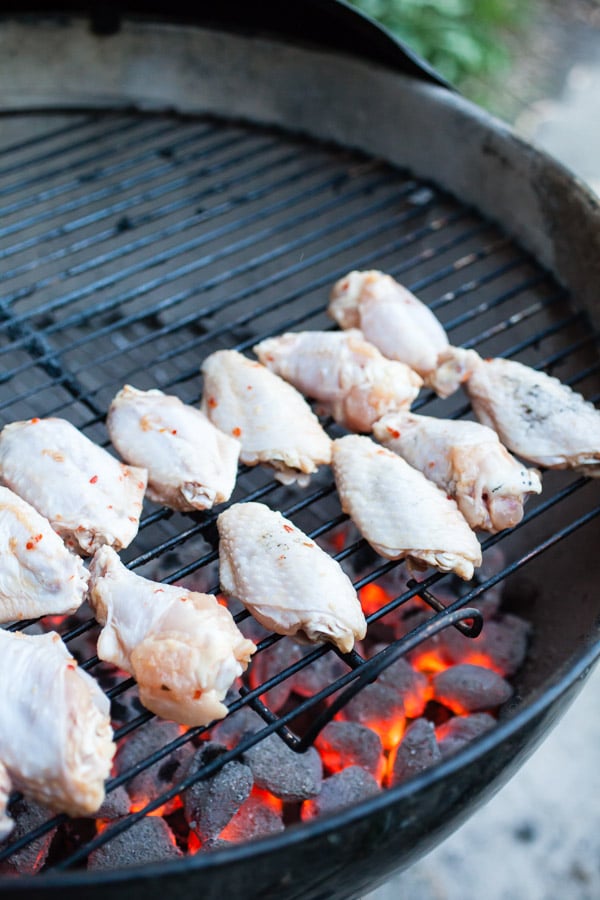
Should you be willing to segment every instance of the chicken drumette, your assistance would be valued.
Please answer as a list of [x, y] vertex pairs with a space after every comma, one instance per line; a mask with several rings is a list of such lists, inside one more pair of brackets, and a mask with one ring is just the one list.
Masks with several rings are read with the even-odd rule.
[[3, 702], [0, 706], [0, 758], [15, 789], [22, 791], [26, 796], [57, 812], [65, 812], [72, 816], [84, 816], [96, 812], [104, 798], [104, 781], [109, 775], [115, 748], [110, 721], [110, 703], [93, 678], [77, 666], [58, 634], [30, 635], [0, 630], [0, 664], [2, 668]]
[[431, 310], [406, 288], [389, 276], [376, 270], [366, 271], [354, 271], [337, 281], [332, 290], [328, 312], [343, 329], [359, 328], [366, 340], [372, 343], [387, 357], [407, 364], [423, 378], [425, 383], [443, 397], [451, 395], [467, 377], [470, 371], [473, 351], [450, 346], [445, 330]]
[[266, 340], [255, 346], [254, 350], [262, 363], [292, 384], [305, 395], [318, 400], [337, 422], [350, 430], [369, 432], [374, 422], [385, 414], [409, 408], [416, 397], [423, 382], [419, 375], [403, 363], [385, 358], [374, 345], [366, 341], [357, 329], [343, 332], [311, 332], [289, 333]]
[[514, 526], [522, 520], [524, 503], [528, 493], [541, 493], [542, 487], [538, 471], [527, 468], [508, 453], [492, 429], [471, 421], [439, 419], [407, 413], [385, 416], [375, 424], [373, 431], [378, 440], [395, 452], [452, 496], [471, 528], [495, 532]]
[[238, 629], [230, 613], [211, 595], [188, 591], [180, 587], [150, 581], [129, 571], [110, 547], [102, 547], [95, 555], [90, 566], [90, 603], [97, 619], [103, 627], [98, 640], [98, 656], [132, 674], [137, 681], [141, 703], [158, 715], [185, 725], [204, 725], [227, 714], [227, 708], [222, 701], [237, 677], [242, 674], [256, 648]]

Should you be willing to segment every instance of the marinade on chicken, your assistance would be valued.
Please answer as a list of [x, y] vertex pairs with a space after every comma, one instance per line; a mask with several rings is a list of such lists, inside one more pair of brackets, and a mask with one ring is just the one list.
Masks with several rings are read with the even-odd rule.
[[406, 413], [387, 415], [374, 425], [373, 433], [377, 439], [453, 497], [470, 527], [495, 533], [518, 524], [522, 520], [524, 502], [530, 493], [538, 494], [543, 490], [538, 470], [527, 468], [508, 452], [492, 429], [472, 421], [443, 419]]
[[518, 362], [501, 358], [480, 359], [465, 386], [476, 416], [481, 423], [494, 429], [505, 446], [520, 457], [545, 468], [556, 469], [572, 469], [593, 477], [600, 477], [600, 412], [580, 395], [557, 379]]
[[11, 423], [3, 428], [0, 434], [0, 481], [33, 506], [37, 511], [48, 519], [52, 527], [65, 541], [67, 545], [83, 555], [92, 555], [98, 547], [107, 544], [118, 550], [129, 545], [137, 533], [147, 479], [147, 470], [122, 464], [65, 420], [51, 417]]
[[147, 495], [152, 500], [179, 511], [203, 510], [228, 500], [234, 488], [240, 447], [239, 441], [223, 433], [198, 409], [183, 403], [178, 397], [167, 395], [158, 390], [141, 391], [127, 384], [114, 398], [108, 411], [107, 424], [112, 443], [126, 462], [148, 469]]
[[242, 674], [256, 648], [238, 629], [229, 611], [212, 595], [189, 591], [181, 587], [154, 582], [137, 575], [126, 568], [112, 548], [102, 547], [95, 555], [90, 566], [90, 604], [99, 623], [103, 626], [98, 640], [97, 651], [99, 657], [130, 673], [137, 681], [142, 704], [158, 715], [185, 725], [199, 726], [224, 717], [228, 712], [223, 700], [236, 678]]
[[111, 725], [109, 700], [92, 677], [79, 667], [58, 634], [31, 635], [0, 630], [0, 666], [2, 670], [3, 701], [0, 707], [0, 761], [5, 767], [14, 789], [56, 812], [64, 812], [74, 817], [94, 814], [105, 797], [104, 783], [109, 775], [115, 747]]
[[343, 510], [348, 514], [362, 535], [378, 554], [390, 559], [407, 559], [411, 568], [422, 569], [432, 566], [443, 572], [453, 571], [463, 579], [470, 580], [482, 560], [480, 544], [453, 499], [396, 454], [365, 436], [349, 435], [334, 441], [332, 463], [337, 488]]
[[222, 431], [241, 442], [240, 461], [250, 466], [263, 464], [273, 468], [276, 478], [286, 484], [297, 482], [304, 487], [321, 464], [329, 463], [331, 458], [331, 441], [306, 401], [296, 389], [261, 364], [231, 350], [220, 350], [207, 357], [202, 366], [204, 385], [202, 409], [213, 423]]
[[366, 623], [355, 588], [339, 564], [290, 521], [261, 503], [247, 502], [234, 505], [220, 514], [217, 523], [220, 537], [219, 552], [219, 566], [221, 587], [225, 594], [242, 602], [263, 626], [280, 634], [299, 635], [312, 642], [330, 641], [346, 653], [352, 649], [355, 641], [364, 638], [366, 631]]
[[39, 514], [32, 506], [6, 487], [0, 487], [0, 623], [40, 617], [49, 614], [60, 615], [74, 613], [84, 601], [87, 586], [87, 572], [79, 556], [71, 553], [45, 517]]
[[328, 311], [342, 329], [359, 328], [366, 340], [375, 345], [387, 358], [403, 362], [416, 371], [428, 386], [444, 398], [453, 393], [469, 375], [473, 351], [450, 346], [445, 330], [433, 312], [410, 291], [389, 275], [376, 270], [352, 271], [337, 281], [332, 289]]
[[344, 332], [323, 331], [288, 333], [262, 341], [253, 348], [261, 363], [293, 385], [306, 396], [316, 399], [337, 422], [350, 430], [369, 433], [374, 422], [385, 414], [409, 408], [416, 397], [423, 382], [419, 375], [403, 363], [385, 358], [375, 346], [364, 339], [360, 331], [353, 329]]

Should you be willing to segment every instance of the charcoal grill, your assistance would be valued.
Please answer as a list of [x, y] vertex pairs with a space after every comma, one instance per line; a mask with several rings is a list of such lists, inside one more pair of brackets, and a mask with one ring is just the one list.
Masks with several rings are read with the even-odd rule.
[[[252, 11], [227, 3], [217, 23], [200, 10], [191, 22], [176, 4], [103, 5], [88, 19], [75, 3], [64, 3], [58, 16], [50, 4], [2, 6], [0, 103], [3, 113], [0, 155], [2, 422], [42, 415], [63, 415], [101, 444], [107, 444], [104, 417], [109, 401], [124, 382], [167, 390], [194, 404], [200, 396], [199, 365], [206, 354], [224, 346], [247, 352], [256, 341], [284, 330], [332, 327], [324, 312], [331, 283], [351, 268], [378, 268], [391, 273], [421, 296], [441, 318], [454, 343], [523, 361], [558, 375], [593, 400], [599, 394], [595, 293], [600, 267], [600, 214], [593, 198], [570, 174], [463, 99], [384, 34], [340, 3], [296, 3], [297, 22], [291, 27], [275, 3]], [[535, 627], [531, 653], [496, 729], [429, 772], [341, 813], [292, 828], [274, 838], [138, 869], [88, 873], [77, 868], [90, 850], [165, 802], [167, 794], [83, 846], [73, 848], [46, 874], [0, 881], [0, 896], [139, 896], [158, 893], [300, 898], [356, 897], [430, 849], [515, 771], [573, 699], [598, 656], [600, 603], [597, 594], [598, 491], [588, 478], [553, 471], [516, 530], [484, 540], [484, 551], [500, 542], [508, 560], [503, 570], [467, 587], [458, 601], [441, 610], [435, 591], [449, 579], [433, 574], [392, 601], [398, 606], [426, 588], [432, 616], [373, 664], [352, 653], [333, 693], [358, 691], [384, 664], [444, 627], [478, 628], [471, 605], [491, 586], [502, 582], [505, 605], [528, 617]], [[160, 569], [168, 582], [202, 576], [215, 589], [216, 534], [214, 513], [185, 516], [148, 505], [139, 536], [124, 558], [140, 573]], [[317, 538], [344, 522], [328, 471], [303, 490], [284, 488], [262, 471], [242, 469], [233, 499], [259, 499], [284, 512]], [[258, 698], [290, 674], [291, 667], [232, 703], [231, 710], [250, 703], [265, 718], [264, 732], [243, 742], [232, 755], [275, 730], [297, 750], [307, 745], [321, 723], [297, 733], [293, 716], [275, 716]], [[443, 402], [427, 394], [415, 406], [435, 415], [462, 416], [469, 411], [460, 395]], [[198, 733], [196, 728], [109, 783], [112, 789]], [[373, 560], [357, 586], [376, 580], [396, 564]], [[52, 823], [0, 848], [4, 859]], [[92, 622], [61, 630], [68, 642], [95, 628]], [[145, 711], [118, 733], [121, 738], [151, 718]], [[359, 540], [337, 555], [344, 560], [365, 550]], [[109, 691], [115, 699], [134, 688], [127, 679]], [[334, 649], [316, 648], [302, 664]], [[310, 712], [321, 698], [320, 694], [303, 703]], [[97, 659], [82, 662], [93, 673]]]

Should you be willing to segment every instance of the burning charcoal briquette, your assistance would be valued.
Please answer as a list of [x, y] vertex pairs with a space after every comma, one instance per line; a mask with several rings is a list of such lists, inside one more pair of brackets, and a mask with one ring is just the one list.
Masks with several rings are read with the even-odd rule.
[[320, 753], [326, 767], [335, 772], [350, 766], [359, 766], [365, 769], [377, 779], [380, 775], [383, 763], [383, 749], [381, 740], [378, 734], [372, 730], [355, 722], [341, 721], [332, 721], [321, 731], [316, 740], [315, 744]]
[[214, 741], [223, 745], [230, 749], [236, 746], [243, 737], [248, 734], [253, 734], [265, 727], [266, 724], [260, 716], [249, 707], [242, 707], [234, 713], [229, 715], [212, 728], [211, 732], [211, 736]]
[[128, 814], [130, 810], [131, 801], [127, 792], [123, 786], [118, 786], [107, 793], [101, 806], [94, 815], [94, 818], [99, 819], [111, 820], [122, 817]]
[[[294, 675], [292, 681], [294, 691], [302, 697], [311, 697], [330, 685], [349, 671], [349, 667], [332, 651], [329, 651], [306, 666]], [[314, 650], [314, 648], [300, 648], [302, 654], [306, 655]]]
[[[302, 658], [303, 652], [299, 645], [294, 641], [288, 638], [283, 638], [265, 650], [255, 655], [249, 671], [250, 684], [253, 689], [258, 687], [270, 678], [279, 674], [288, 667]], [[294, 686], [294, 681], [293, 677], [288, 677], [278, 685], [268, 690], [265, 696], [265, 701], [271, 710], [276, 711], [280, 710], [287, 700]]]
[[320, 792], [322, 781], [322, 761], [315, 747], [311, 747], [303, 753], [298, 753], [289, 748], [277, 734], [270, 734], [244, 753], [244, 761], [251, 767], [256, 785], [270, 792], [285, 802], [301, 801], [314, 796]]
[[416, 718], [422, 715], [429, 697], [429, 686], [428, 679], [420, 672], [414, 669], [407, 660], [401, 657], [387, 667], [378, 677], [378, 682], [394, 688], [401, 696], [406, 716], [410, 718]]
[[436, 734], [440, 751], [445, 758], [461, 749], [468, 743], [491, 728], [496, 724], [495, 718], [487, 713], [476, 713], [472, 715], [453, 717], [436, 729]]
[[486, 623], [480, 636], [473, 642], [479, 651], [486, 655], [496, 670], [508, 676], [514, 675], [523, 663], [527, 654], [529, 637], [531, 632], [531, 625], [516, 615], [508, 614]]
[[181, 851], [177, 848], [173, 834], [167, 823], [161, 817], [153, 816], [143, 818], [128, 829], [111, 839], [91, 853], [88, 860], [88, 868], [94, 870], [115, 868], [159, 861], [182, 856]]
[[507, 701], [513, 693], [513, 689], [505, 679], [490, 669], [468, 664], [460, 664], [447, 669], [434, 676], [432, 680], [434, 699], [456, 713], [462, 714], [482, 711], [496, 707]]
[[437, 743], [436, 734], [433, 724], [424, 718], [418, 718], [407, 729], [402, 741], [398, 746], [392, 769], [390, 780], [390, 786], [394, 786], [423, 771], [433, 765], [441, 759], [441, 753]]
[[324, 780], [321, 791], [318, 796], [303, 803], [301, 811], [301, 818], [305, 820], [325, 814], [334, 812], [356, 803], [379, 792], [380, 788], [376, 780], [364, 768], [357, 766], [350, 766]]
[[[171, 787], [181, 776], [194, 751], [192, 743], [186, 743], [124, 783], [133, 804], [138, 806], [156, 798]], [[180, 737], [181, 731], [177, 724], [156, 718], [149, 721], [131, 733], [119, 747], [116, 758], [116, 767], [118, 775], [124, 773], [156, 751], [163, 748], [172, 741]]]
[[[54, 826], [46, 833], [35, 839], [0, 863], [0, 873], [25, 875], [37, 873], [45, 863], [50, 845], [57, 830]], [[53, 813], [44, 807], [32, 801], [18, 799], [10, 805], [10, 815], [15, 820], [15, 825], [8, 838], [8, 842], [12, 842], [27, 834], [34, 829], [53, 818]]]
[[339, 715], [345, 720], [357, 722], [375, 731], [380, 735], [385, 749], [389, 749], [394, 746], [403, 730], [405, 718], [402, 698], [395, 688], [380, 682], [375, 682], [364, 687], [342, 708]]
[[[191, 828], [204, 843], [216, 840], [223, 829], [237, 812], [250, 795], [253, 784], [253, 777], [250, 767], [236, 760], [227, 763], [213, 775], [197, 782], [185, 791], [183, 795], [185, 816]], [[224, 752], [226, 748], [213, 742], [208, 742], [198, 749], [185, 773], [186, 777], [197, 772]]]
[[259, 797], [251, 796], [231, 820], [225, 830], [224, 834], [228, 842], [241, 842], [284, 831], [284, 824], [280, 813], [272, 806]]

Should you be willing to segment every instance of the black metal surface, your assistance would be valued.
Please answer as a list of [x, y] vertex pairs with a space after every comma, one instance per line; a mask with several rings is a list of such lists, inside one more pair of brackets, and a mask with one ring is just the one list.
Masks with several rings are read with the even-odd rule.
[[64, 0], [60, 3], [37, 0], [30, 2], [12, 2], [5, 0], [0, 5], [0, 15], [23, 14], [63, 16], [68, 15], [84, 16], [89, 19], [90, 29], [99, 36], [108, 36], [119, 32], [125, 17], [228, 30], [252, 35], [272, 37], [321, 49], [331, 49], [367, 59], [417, 78], [453, 89], [441, 75], [389, 31], [343, 0], [297, 0], [293, 4], [264, 0], [250, 4], [240, 0], [222, 0], [218, 3], [206, 2], [189, 3], [184, 0], [173, 0], [169, 4], [158, 0], [94, 0], [88, 3], [77, 0]]
[[[38, 415], [62, 415], [99, 443], [108, 444], [103, 418], [113, 394], [127, 381], [142, 389], [157, 387], [194, 404], [202, 393], [198, 369], [204, 356], [225, 345], [246, 351], [267, 335], [290, 329], [332, 327], [324, 312], [330, 285], [351, 268], [378, 268], [392, 273], [416, 292], [438, 313], [453, 342], [475, 347], [483, 354], [510, 356], [551, 371], [593, 398], [598, 389], [597, 336], [550, 276], [494, 226], [442, 192], [384, 164], [341, 150], [232, 123], [120, 115], [5, 118], [5, 125], [28, 134], [0, 148], [0, 415], [2, 423]], [[257, 881], [254, 896], [290, 896], [351, 896], [368, 882], [357, 879], [352, 889], [340, 872], [360, 837], [366, 852], [357, 855], [371, 880], [428, 848], [430, 840], [467, 811], [463, 791], [471, 790], [470, 808], [527, 753], [573, 691], [582, 667], [595, 657], [598, 644], [598, 605], [583, 581], [577, 584], [581, 603], [565, 618], [560, 609], [562, 583], [572, 584], [573, 545], [597, 539], [598, 496], [590, 480], [566, 473], [548, 473], [542, 497], [530, 503], [523, 523], [511, 532], [483, 540], [484, 552], [500, 542], [506, 553], [506, 565], [472, 585], [446, 611], [435, 591], [449, 576], [429, 575], [369, 618], [370, 626], [418, 593], [430, 599], [432, 619], [369, 663], [356, 652], [344, 658], [348, 672], [331, 686], [279, 718], [260, 700], [266, 691], [333, 648], [321, 647], [231, 704], [232, 711], [248, 703], [265, 718], [265, 729], [251, 743], [277, 730], [293, 749], [303, 749], [325, 720], [302, 732], [294, 730], [299, 713], [317, 708], [324, 696], [356, 689], [384, 665], [435, 630], [473, 618], [472, 603], [500, 580], [509, 586], [524, 573], [541, 593], [529, 603], [539, 655], [518, 679], [518, 696], [506, 722], [475, 748], [413, 782], [333, 821], [295, 827], [255, 851], [259, 869], [276, 846], [279, 864]], [[217, 590], [214, 513], [183, 515], [148, 505], [138, 537], [124, 556], [131, 567], [150, 577]], [[325, 538], [345, 521], [328, 470], [318, 475], [307, 490], [285, 488], [261, 470], [242, 468], [232, 501], [258, 499], [280, 509], [316, 538]], [[199, 871], [215, 877], [208, 894], [241, 886], [249, 851], [241, 847], [178, 862], [182, 895]], [[90, 851], [231, 757], [226, 755], [66, 857], [55, 869], [81, 864]], [[1, 894], [42, 891], [44, 883], [92, 891], [92, 881], [57, 873], [0, 883]], [[324, 847], [332, 854], [305, 882], [286, 886], [279, 880]], [[462, 395], [443, 401], [425, 394], [415, 406], [436, 414], [458, 416], [468, 413]], [[111, 780], [109, 791], [205, 730], [193, 729], [130, 770]], [[355, 586], [379, 579], [397, 565], [368, 557]], [[70, 646], [98, 629], [91, 620], [59, 627]], [[0, 861], [63, 819], [54, 817], [30, 835], [0, 847]], [[336, 555], [345, 564], [364, 555], [365, 543], [357, 539]], [[116, 731], [120, 739], [152, 718], [146, 711]], [[115, 698], [136, 690], [129, 678], [106, 691]], [[81, 663], [94, 674], [99, 662], [89, 655]], [[538, 571], [549, 567], [552, 576], [540, 586]], [[278, 638], [269, 635], [258, 645], [261, 653]], [[110, 877], [94, 873], [93, 882], [105, 887]], [[324, 886], [335, 870], [338, 887]]]

